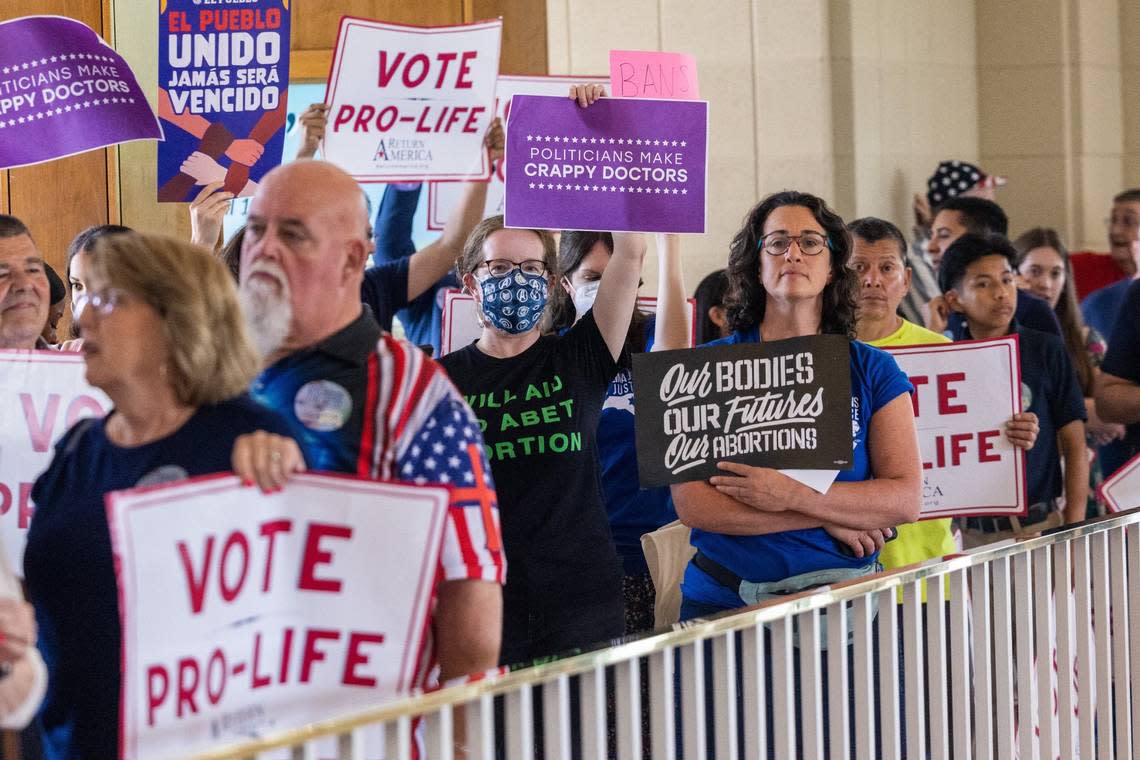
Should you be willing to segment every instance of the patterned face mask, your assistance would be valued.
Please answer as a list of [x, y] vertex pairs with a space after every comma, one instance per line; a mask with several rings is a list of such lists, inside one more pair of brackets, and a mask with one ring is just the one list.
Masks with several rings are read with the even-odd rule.
[[488, 324], [510, 334], [526, 333], [537, 325], [544, 311], [548, 297], [548, 283], [544, 275], [528, 275], [517, 269], [502, 278], [488, 277], [480, 283], [482, 295], [482, 310]]

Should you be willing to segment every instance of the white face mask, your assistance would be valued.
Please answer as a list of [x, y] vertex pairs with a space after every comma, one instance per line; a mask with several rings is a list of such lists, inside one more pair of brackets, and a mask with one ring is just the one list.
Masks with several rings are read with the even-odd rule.
[[592, 308], [595, 300], [600, 283], [600, 281], [592, 281], [581, 286], [574, 290], [573, 299], [577, 315], [579, 318]]

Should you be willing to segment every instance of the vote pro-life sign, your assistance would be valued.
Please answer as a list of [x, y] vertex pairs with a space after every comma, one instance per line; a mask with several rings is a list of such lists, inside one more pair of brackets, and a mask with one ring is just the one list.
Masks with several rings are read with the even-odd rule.
[[1027, 508], [1024, 451], [1010, 443], [1003, 433], [1005, 422], [1021, 408], [1021, 385], [1017, 335], [993, 339], [888, 349], [900, 367], [908, 375], [914, 388], [912, 399], [919, 439], [923, 471], [922, 518], [957, 516], [1010, 515], [1024, 514]]
[[111, 409], [111, 403], [102, 392], [88, 385], [84, 379], [85, 366], [82, 354], [69, 352], [0, 350], [0, 534], [11, 570], [22, 576], [22, 559], [27, 531], [34, 509], [30, 494], [35, 480], [50, 465], [56, 441], [76, 422], [86, 417], [102, 416]]
[[634, 420], [640, 484], [644, 488], [705, 479], [722, 473], [716, 463], [724, 461], [781, 469], [850, 469], [852, 457], [852, 415], [850, 387], [849, 341], [842, 336], [820, 335], [777, 341], [633, 354], [633, 380], [638, 409]]
[[329, 106], [328, 125], [321, 148], [324, 158], [350, 173], [358, 182], [487, 179], [492, 169], [482, 141], [493, 116], [496, 78], [498, 73], [502, 19], [449, 27], [414, 27], [347, 17], [342, 17], [325, 99]]
[[429, 631], [429, 608], [447, 514], [447, 489], [362, 481], [341, 476], [305, 474], [293, 477], [282, 492], [267, 495], [227, 474], [178, 483], [109, 494], [106, 501], [117, 572], [123, 640], [121, 738], [122, 758], [177, 758], [355, 712], [421, 687], [420, 661]]

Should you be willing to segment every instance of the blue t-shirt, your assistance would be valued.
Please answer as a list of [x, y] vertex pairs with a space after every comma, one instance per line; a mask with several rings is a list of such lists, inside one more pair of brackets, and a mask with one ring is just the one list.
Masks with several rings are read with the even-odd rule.
[[180, 429], [163, 439], [127, 449], [108, 441], [103, 420], [88, 419], [76, 423], [57, 444], [51, 465], [36, 481], [31, 494], [36, 507], [28, 532], [24, 561], [29, 601], [34, 605], [39, 632], [39, 648], [48, 667], [48, 689], [39, 715], [46, 758], [103, 760], [118, 757], [120, 688], [121, 634], [117, 589], [109, 531], [104, 509], [104, 493], [230, 470], [234, 439], [260, 429], [286, 435], [287, 431], [279, 417], [243, 395], [232, 400], [198, 409]]
[[1124, 304], [1129, 287], [1134, 280], [1124, 279], [1111, 284], [1095, 291], [1087, 296], [1081, 304], [1081, 312], [1085, 323], [1103, 336], [1111, 337], [1114, 326]]
[[393, 318], [397, 311], [407, 305], [409, 260], [405, 258], [369, 267], [365, 270], [361, 285], [361, 302], [369, 306], [378, 325], [385, 331], [392, 331]]
[[[640, 541], [641, 536], [675, 520], [676, 516], [668, 487], [640, 489], [635, 442], [634, 394], [629, 361], [622, 361], [623, 367], [610, 384], [598, 426], [598, 448], [603, 490], [613, 539], [627, 575], [646, 574], [648, 569]], [[650, 317], [645, 324], [646, 337], [645, 352], [653, 347], [655, 319]]]
[[[1107, 353], [1100, 369], [1104, 372], [1140, 385], [1140, 281], [1131, 281], [1128, 287], [1118, 317], [1112, 330]], [[1134, 423], [1127, 426], [1125, 440], [1133, 452], [1140, 450], [1140, 423]]]
[[[1030, 505], [1059, 497], [1063, 488], [1063, 478], [1060, 465], [1060, 453], [1056, 436], [1058, 430], [1073, 421], [1086, 419], [1082, 389], [1066, 348], [1059, 337], [1018, 325], [1015, 319], [1009, 332], [1019, 335], [1022, 410], [1036, 414], [1040, 430], [1033, 448], [1026, 452], [1027, 499]], [[1007, 518], [967, 518], [967, 526], [973, 528], [1007, 530], [1010, 526]], [[965, 339], [972, 338], [967, 328]]]
[[[693, 529], [691, 542], [701, 553], [746, 580], [757, 582], [773, 581], [804, 573], [823, 569], [864, 567], [877, 560], [877, 553], [863, 558], [857, 558], [844, 553], [839, 543], [820, 527], [754, 536], [725, 535], [697, 529]], [[854, 446], [851, 469], [839, 471], [837, 481], [859, 482], [872, 479], [867, 438], [871, 420], [875, 413], [899, 396], [912, 391], [911, 383], [889, 353], [853, 340], [850, 344], [851, 414]], [[685, 599], [732, 609], [744, 605], [737, 592], [724, 587], [690, 562], [681, 588]], [[729, 345], [760, 342], [759, 330], [755, 327], [705, 345]]]
[[[1018, 324], [1038, 331], [1060, 336], [1060, 324], [1055, 312], [1045, 300], [1025, 291], [1018, 290], [1014, 318]], [[968, 331], [964, 315], [958, 312], [952, 312], [948, 322], [948, 333], [952, 340], [963, 340]]]

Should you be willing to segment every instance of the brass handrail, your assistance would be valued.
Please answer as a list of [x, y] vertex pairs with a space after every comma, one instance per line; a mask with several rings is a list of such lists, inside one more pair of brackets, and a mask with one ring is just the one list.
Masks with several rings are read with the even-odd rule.
[[1111, 529], [1140, 523], [1140, 507], [1050, 531], [1040, 536], [1024, 539], [1012, 539], [958, 554], [799, 593], [783, 599], [767, 601], [754, 606], [675, 624], [670, 628], [616, 640], [608, 646], [515, 671], [433, 691], [416, 693], [366, 710], [195, 755], [192, 760], [237, 760], [275, 749], [295, 746], [316, 739], [344, 734], [362, 726], [388, 722], [511, 692], [523, 686], [539, 685], [562, 676], [580, 675], [601, 668], [775, 621], [785, 617], [957, 571]]

